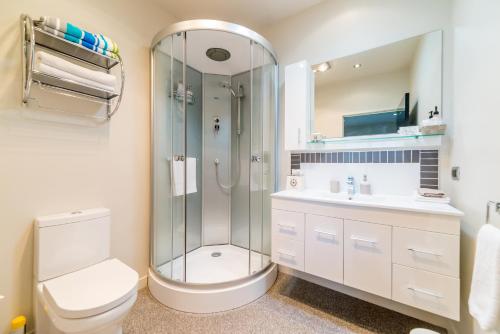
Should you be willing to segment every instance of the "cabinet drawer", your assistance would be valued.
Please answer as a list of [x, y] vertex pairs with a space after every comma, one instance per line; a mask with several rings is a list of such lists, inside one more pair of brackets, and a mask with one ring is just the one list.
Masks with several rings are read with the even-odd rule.
[[303, 241], [299, 241], [290, 239], [285, 237], [273, 236], [272, 245], [272, 256], [273, 262], [292, 268], [299, 270], [304, 271], [304, 245]]
[[393, 233], [393, 262], [415, 268], [455, 277], [459, 277], [459, 243], [460, 245], [459, 236], [402, 228], [394, 228]]
[[418, 308], [455, 320], [459, 321], [460, 286], [460, 280], [455, 278], [395, 264], [393, 266], [393, 300]]
[[306, 214], [305, 235], [305, 271], [310, 274], [341, 283], [343, 282], [343, 220], [319, 215]]
[[282, 210], [276, 209], [272, 209], [272, 221], [273, 235], [277, 236], [281, 236], [296, 240], [304, 240], [304, 224], [305, 214], [303, 213]]
[[391, 299], [391, 227], [383, 225], [362, 222], [356, 221], [344, 220], [344, 284], [365, 291]]

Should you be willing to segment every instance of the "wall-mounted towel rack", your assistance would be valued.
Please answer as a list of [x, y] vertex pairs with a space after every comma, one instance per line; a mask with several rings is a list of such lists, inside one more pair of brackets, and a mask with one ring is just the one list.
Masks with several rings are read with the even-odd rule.
[[490, 220], [490, 208], [492, 205], [495, 209], [495, 213], [496, 211], [499, 215], [500, 213], [500, 202], [490, 201], [488, 201], [486, 207], [486, 223], [488, 224]]
[[[83, 97], [106, 105], [106, 119], [109, 120], [115, 114], [119, 107], [122, 99], [125, 81], [125, 76], [123, 62], [119, 54], [116, 59], [109, 57], [86, 48], [78, 44], [71, 42], [42, 30], [43, 25], [43, 21], [34, 20], [27, 15], [21, 15], [22, 41], [23, 69], [23, 103], [27, 104], [30, 98], [31, 88], [33, 83], [37, 84], [44, 88], [49, 88], [56, 93], [78, 97]], [[119, 64], [121, 77], [119, 93], [96, 88], [77, 82], [68, 79], [46, 74], [35, 70], [34, 64], [35, 52], [35, 47], [38, 47], [49, 50], [53, 53], [63, 55], [72, 59], [95, 67], [109, 73], [112, 68]]]

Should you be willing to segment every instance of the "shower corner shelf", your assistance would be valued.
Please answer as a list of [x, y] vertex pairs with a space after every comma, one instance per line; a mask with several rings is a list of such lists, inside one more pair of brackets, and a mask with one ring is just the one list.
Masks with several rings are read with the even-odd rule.
[[[106, 119], [110, 120], [120, 106], [124, 89], [125, 77], [123, 62], [120, 56], [116, 59], [103, 55], [79, 45], [44, 31], [42, 22], [33, 20], [29, 15], [21, 15], [22, 41], [23, 69], [23, 104], [27, 104], [29, 100], [31, 91], [31, 87], [33, 83], [37, 84], [44, 88], [51, 88], [55, 93], [88, 99], [92, 101], [105, 104], [107, 108]], [[96, 88], [66, 79], [42, 73], [34, 69], [35, 46], [44, 48], [58, 54], [63, 55], [79, 62], [85, 63], [98, 68], [108, 73], [115, 65], [120, 65], [121, 80], [121, 84], [119, 93], [104, 90]], [[115, 105], [111, 108], [113, 99], [117, 98]]]

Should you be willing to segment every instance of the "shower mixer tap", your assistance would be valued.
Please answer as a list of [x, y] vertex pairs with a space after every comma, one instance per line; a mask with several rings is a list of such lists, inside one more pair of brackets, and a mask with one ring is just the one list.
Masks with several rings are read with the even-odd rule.
[[218, 133], [220, 129], [220, 118], [219, 116], [215, 116], [214, 119], [214, 127], [213, 125], [215, 134], [219, 134]]

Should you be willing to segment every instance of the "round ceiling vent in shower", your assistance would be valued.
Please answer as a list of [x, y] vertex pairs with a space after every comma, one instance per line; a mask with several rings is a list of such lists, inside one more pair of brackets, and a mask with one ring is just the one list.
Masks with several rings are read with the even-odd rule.
[[220, 62], [228, 60], [231, 56], [231, 54], [228, 50], [221, 48], [208, 48], [206, 52], [206, 56], [212, 60]]

